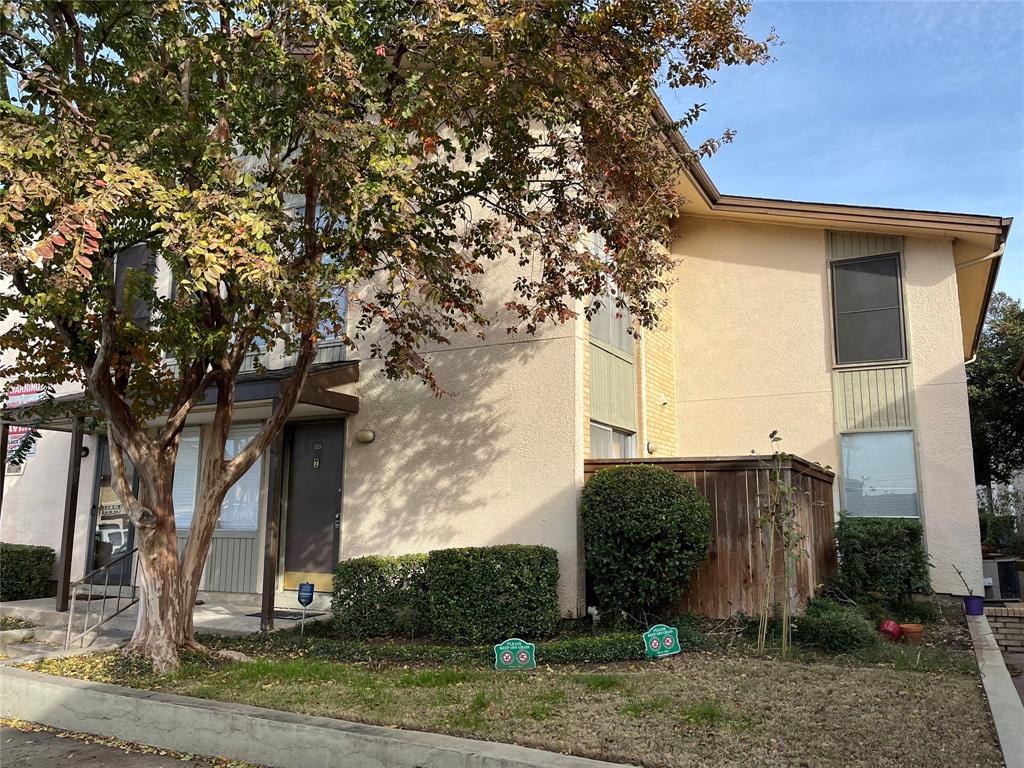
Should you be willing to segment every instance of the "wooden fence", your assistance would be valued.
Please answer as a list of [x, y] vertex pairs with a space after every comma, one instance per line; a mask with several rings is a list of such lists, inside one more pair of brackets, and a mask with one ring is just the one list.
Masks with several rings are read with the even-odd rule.
[[[721, 619], [739, 612], [754, 615], [759, 611], [766, 580], [768, 536], [759, 524], [759, 500], [764, 504], [769, 485], [769, 471], [766, 465], [772, 458], [765, 456], [615, 460], [586, 460], [585, 477], [605, 467], [639, 463], [661, 466], [682, 476], [691, 482], [705, 495], [711, 505], [713, 534], [708, 556], [694, 575], [679, 604], [682, 609]], [[798, 525], [804, 536], [805, 556], [798, 560], [795, 589], [790, 596], [791, 606], [798, 610], [834, 572], [837, 564], [834, 536], [833, 473], [798, 457], [792, 457], [783, 464], [786, 480], [797, 488]], [[776, 543], [774, 600], [780, 602], [785, 592], [781, 548]]]

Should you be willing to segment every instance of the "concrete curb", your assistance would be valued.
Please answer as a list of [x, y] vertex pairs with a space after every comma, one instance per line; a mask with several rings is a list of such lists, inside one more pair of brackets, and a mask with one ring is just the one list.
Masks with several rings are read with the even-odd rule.
[[39, 723], [58, 728], [112, 737], [177, 751], [219, 756], [283, 768], [318, 768], [323, 765], [350, 768], [610, 768], [616, 764], [517, 746], [414, 731], [407, 731], [349, 722], [64, 678], [8, 667], [0, 668], [0, 716]]
[[967, 620], [984, 688], [999, 740], [1006, 768], [1024, 768], [1024, 706], [1013, 684], [986, 616], [968, 616]]

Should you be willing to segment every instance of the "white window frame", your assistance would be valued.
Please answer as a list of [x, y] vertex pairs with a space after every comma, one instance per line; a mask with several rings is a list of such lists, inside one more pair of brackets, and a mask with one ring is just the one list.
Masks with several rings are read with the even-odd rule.
[[[845, 430], [838, 433], [838, 448], [840, 469], [839, 482], [839, 493], [840, 509], [852, 517], [871, 519], [898, 519], [917, 520], [924, 524], [925, 514], [921, 478], [921, 471], [916, 430], [908, 427], [894, 427], [887, 429], [855, 430]], [[914, 473], [917, 501], [917, 515], [870, 515], [850, 514], [846, 496], [846, 485], [847, 469], [843, 447], [843, 438], [847, 436], [866, 435], [882, 435], [894, 433], [908, 433], [911, 437], [911, 448], [914, 465]]]
[[[596, 428], [607, 431], [614, 438], [616, 434], [625, 436], [628, 440], [628, 455], [620, 458], [627, 459], [638, 458], [637, 445], [637, 433], [611, 426], [591, 419], [588, 426], [591, 429]], [[601, 457], [604, 458], [615, 458], [613, 457]], [[592, 455], [591, 458], [597, 458]]]

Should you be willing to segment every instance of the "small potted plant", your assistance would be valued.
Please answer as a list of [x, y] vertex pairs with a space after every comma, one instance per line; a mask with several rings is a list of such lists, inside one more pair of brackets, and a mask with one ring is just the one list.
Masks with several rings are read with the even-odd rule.
[[971, 616], [980, 616], [984, 614], [983, 596], [978, 596], [974, 595], [973, 590], [967, 582], [961, 570], [953, 563], [953, 567], [968, 591], [968, 595], [963, 597], [964, 606], [966, 615]]

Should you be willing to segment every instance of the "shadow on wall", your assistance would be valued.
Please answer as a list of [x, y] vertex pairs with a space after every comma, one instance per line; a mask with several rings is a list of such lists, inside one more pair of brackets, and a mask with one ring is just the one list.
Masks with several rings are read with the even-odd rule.
[[568, 328], [565, 335], [437, 352], [429, 356], [446, 394], [438, 398], [418, 381], [393, 382], [384, 378], [376, 361], [371, 361], [360, 390], [361, 412], [349, 424], [349, 435], [361, 429], [374, 429], [376, 440], [367, 445], [349, 443], [341, 556], [345, 558], [380, 552], [398, 554], [455, 546], [476, 546], [508, 542], [543, 543], [567, 554], [575, 551], [575, 341]]

